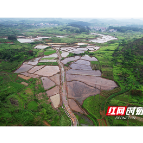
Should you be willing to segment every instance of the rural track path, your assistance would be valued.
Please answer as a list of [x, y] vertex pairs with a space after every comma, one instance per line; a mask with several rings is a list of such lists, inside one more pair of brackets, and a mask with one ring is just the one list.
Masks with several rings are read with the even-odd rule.
[[72, 122], [72, 126], [77, 126], [78, 125], [78, 121], [76, 117], [70, 108], [68, 104], [67, 95], [66, 84], [65, 71], [62, 63], [61, 62], [61, 57], [62, 59], [60, 52], [59, 54], [59, 50], [56, 49], [56, 52], [58, 56], [59, 60], [57, 60], [58, 63], [61, 69], [61, 79], [62, 93], [62, 100], [66, 114], [68, 114], [68, 115], [70, 118]]

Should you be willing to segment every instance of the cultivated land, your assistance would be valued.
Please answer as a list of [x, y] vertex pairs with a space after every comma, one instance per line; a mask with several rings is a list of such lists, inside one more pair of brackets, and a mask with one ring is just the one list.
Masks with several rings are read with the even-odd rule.
[[[143, 98], [142, 94], [143, 90], [142, 82], [142, 51], [142, 39], [133, 39], [138, 33], [134, 33], [132, 36], [128, 37], [129, 34], [115, 33], [96, 33], [92, 31], [88, 33], [82, 33], [70, 32], [78, 30], [76, 27], [71, 27], [66, 31], [61, 31], [64, 27], [60, 26], [56, 28], [43, 28], [27, 30], [24, 37], [17, 41], [10, 40], [13, 44], [4, 43], [0, 44], [0, 95], [0, 119], [1, 117], [0, 126], [15, 126], [19, 125], [26, 126], [43, 126], [45, 125], [54, 126], [122, 126], [143, 125], [142, 121], [140, 116], [135, 119], [120, 120], [116, 120], [115, 117], [106, 116], [107, 108], [109, 106], [136, 106], [141, 107], [143, 103]], [[33, 36], [34, 38], [28, 38], [28, 36]], [[135, 49], [130, 49], [131, 45]]]

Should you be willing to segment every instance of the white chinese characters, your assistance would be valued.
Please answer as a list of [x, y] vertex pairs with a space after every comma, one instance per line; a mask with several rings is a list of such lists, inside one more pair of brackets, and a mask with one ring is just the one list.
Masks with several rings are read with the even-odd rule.
[[136, 107], [128, 107], [126, 111], [126, 115], [130, 115], [130, 114], [134, 115], [134, 114]]

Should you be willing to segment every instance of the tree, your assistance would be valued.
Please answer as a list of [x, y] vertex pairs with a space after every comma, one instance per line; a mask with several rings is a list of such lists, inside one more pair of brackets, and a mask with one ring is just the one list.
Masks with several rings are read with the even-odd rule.
[[8, 40], [17, 40], [16, 36], [12, 35], [10, 35], [9, 37], [8, 35]]
[[30, 50], [27, 52], [32, 56], [33, 56], [33, 52], [34, 51]]

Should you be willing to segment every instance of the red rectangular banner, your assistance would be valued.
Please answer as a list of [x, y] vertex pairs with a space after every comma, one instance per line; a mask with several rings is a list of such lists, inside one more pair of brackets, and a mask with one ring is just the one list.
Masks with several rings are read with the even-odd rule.
[[109, 116], [125, 116], [126, 111], [127, 107], [128, 106], [108, 106], [107, 112], [106, 115]]

